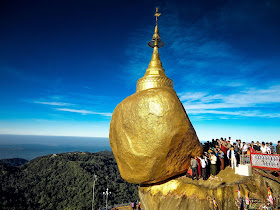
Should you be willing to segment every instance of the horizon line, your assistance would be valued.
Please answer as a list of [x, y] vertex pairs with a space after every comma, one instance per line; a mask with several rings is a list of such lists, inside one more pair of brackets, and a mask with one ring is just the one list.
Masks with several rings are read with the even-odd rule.
[[48, 135], [32, 134], [10, 134], [0, 133], [0, 135], [7, 135], [22, 136], [43, 136], [58, 137], [72, 137], [87, 138], [108, 138], [109, 140], [109, 137], [105, 137], [101, 136], [103, 137], [93, 136], [72, 136], [68, 135], [70, 136], [66, 135]]

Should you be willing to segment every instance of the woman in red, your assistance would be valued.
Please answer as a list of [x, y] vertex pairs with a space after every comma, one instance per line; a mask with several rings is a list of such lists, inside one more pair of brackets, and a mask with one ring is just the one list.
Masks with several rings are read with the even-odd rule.
[[200, 160], [197, 156], [196, 159], [196, 160], [198, 164], [198, 171], [199, 177], [201, 177], [201, 173], [202, 169]]

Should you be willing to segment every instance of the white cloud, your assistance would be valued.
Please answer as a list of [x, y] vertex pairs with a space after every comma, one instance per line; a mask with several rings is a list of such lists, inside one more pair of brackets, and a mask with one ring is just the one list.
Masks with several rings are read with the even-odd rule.
[[273, 86], [267, 89], [253, 89], [246, 90], [240, 93], [230, 95], [226, 97], [226, 101], [229, 103], [247, 104], [250, 105], [259, 104], [276, 103], [280, 103], [280, 85], [276, 86]]
[[236, 104], [220, 103], [194, 103], [186, 102], [182, 104], [187, 108], [185, 109], [192, 110], [207, 110], [218, 109], [233, 108], [237, 108], [248, 107], [248, 106], [244, 104], [245, 105]]
[[107, 113], [95, 112], [81, 109], [81, 110], [76, 109], [60, 108], [56, 108], [56, 110], [70, 112], [84, 114], [82, 115], [91, 114], [97, 115], [108, 116], [112, 116], [112, 113]]
[[58, 106], [64, 106], [73, 105], [73, 104], [61, 102], [50, 102], [38, 101], [34, 101], [34, 103], [41, 104], [49, 105]]
[[[190, 114], [210, 114], [227, 115], [241, 116], [250, 117], [254, 117], [271, 118], [280, 118], [280, 114], [278, 113], [270, 113], [264, 114], [258, 111], [228, 111], [210, 110], [191, 110], [187, 112]], [[223, 116], [222, 118], [224, 118]]]
[[186, 93], [180, 94], [180, 93], [178, 94], [180, 98], [181, 101], [194, 101], [199, 100], [205, 96], [207, 94], [202, 92], [198, 92], [192, 93], [193, 92], [188, 92]]
[[[227, 95], [220, 94], [210, 95], [208, 93], [198, 92], [187, 92], [178, 94], [180, 97], [181, 101], [185, 102], [184, 104], [190, 109], [210, 109], [229, 108], [252, 107], [264, 104], [280, 103], [280, 85], [276, 86], [272, 86], [267, 89], [256, 89], [252, 88], [247, 90], [244, 90], [240, 92]], [[193, 101], [197, 101], [198, 102], [189, 103]]]
[[[242, 92], [227, 95], [225, 94], [219, 94], [211, 95], [205, 92], [195, 92], [193, 93], [189, 92], [178, 94], [185, 107], [189, 114], [207, 114], [228, 115], [232, 115], [250, 117], [275, 118], [280, 117], [280, 113], [274, 113], [270, 111], [266, 112], [262, 110], [255, 110], [262, 107], [267, 106], [274, 106], [280, 103], [280, 85], [276, 86], [272, 86], [266, 89], [257, 89], [253, 88], [241, 91]], [[240, 111], [240, 108], [254, 108], [254, 111]]]
[[220, 86], [236, 87], [239, 87], [244, 86], [244, 83], [240, 82], [231, 82], [233, 81], [230, 82], [226, 81], [228, 82], [223, 82], [215, 83], [215, 85]]

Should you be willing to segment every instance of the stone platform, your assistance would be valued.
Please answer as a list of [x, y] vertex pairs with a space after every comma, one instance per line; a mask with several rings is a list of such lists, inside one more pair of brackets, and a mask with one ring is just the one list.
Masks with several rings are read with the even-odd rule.
[[279, 180], [275, 179], [275, 180], [266, 175], [263, 171], [254, 169], [251, 177], [235, 174], [235, 171], [229, 167], [222, 171], [216, 176], [211, 177], [205, 181], [201, 179], [199, 180], [193, 180], [184, 176], [171, 180], [162, 184], [145, 187], [139, 187], [139, 196], [141, 200], [142, 206], [145, 210], [182, 210], [180, 209], [203, 210], [214, 209], [213, 200], [213, 195], [220, 209], [237, 209], [236, 202], [238, 195], [238, 183], [240, 187], [241, 196], [245, 198], [245, 193], [249, 193], [249, 198], [253, 200], [257, 200], [265, 204], [267, 203], [268, 186], [271, 188], [272, 194], [275, 199], [275, 206], [279, 206], [280, 184]]
[[252, 166], [249, 164], [242, 165], [240, 164], [239, 163], [238, 167], [235, 168], [235, 174], [243, 175], [244, 176], [252, 176]]

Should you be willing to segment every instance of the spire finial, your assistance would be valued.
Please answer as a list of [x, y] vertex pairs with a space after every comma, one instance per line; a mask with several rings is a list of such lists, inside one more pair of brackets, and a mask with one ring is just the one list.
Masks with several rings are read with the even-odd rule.
[[156, 18], [156, 24], [152, 40], [147, 44], [153, 49], [153, 51], [152, 58], [147, 69], [145, 74], [144, 77], [140, 78], [137, 82], [136, 92], [152, 88], [163, 88], [161, 87], [169, 88], [173, 89], [173, 81], [170, 79], [165, 75], [165, 71], [162, 66], [159, 55], [158, 48], [164, 46], [164, 42], [162, 42], [160, 36], [159, 37], [158, 22], [158, 17], [162, 14], [158, 12], [158, 8], [156, 8], [156, 12], [154, 15]]
[[162, 13], [158, 13], [158, 7], [156, 7], [156, 13], [154, 15], [156, 18], [156, 26], [158, 22], [158, 18], [161, 14]]
[[164, 42], [162, 42], [160, 36], [159, 37], [158, 22], [158, 17], [161, 16], [161, 13], [158, 12], [158, 6], [156, 9], [156, 13], [154, 15], [156, 18], [156, 25], [154, 31], [153, 37], [151, 41], [148, 43], [148, 47], [149, 45], [152, 49], [153, 48], [156, 46], [159, 48], [164, 46]]

